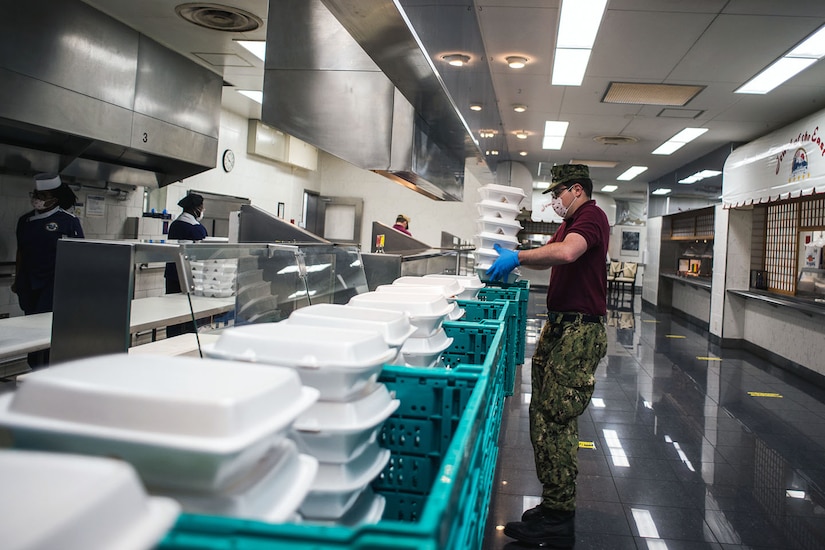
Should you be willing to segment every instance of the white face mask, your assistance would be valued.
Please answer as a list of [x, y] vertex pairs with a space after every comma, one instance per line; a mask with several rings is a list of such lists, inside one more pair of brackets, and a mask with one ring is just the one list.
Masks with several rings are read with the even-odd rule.
[[565, 207], [563, 204], [562, 197], [563, 193], [559, 197], [551, 198], [551, 206], [555, 213], [562, 218], [566, 218], [568, 212], [570, 207], [574, 204], [578, 197], [573, 200], [569, 206]]
[[201, 209], [199, 212], [199, 214], [197, 216], [197, 220], [199, 220], [199, 221], [203, 219], [205, 211], [205, 209]]
[[41, 199], [33, 199], [35, 198], [31, 199], [31, 204], [33, 208], [37, 211], [41, 211], [45, 210], [45, 201]]

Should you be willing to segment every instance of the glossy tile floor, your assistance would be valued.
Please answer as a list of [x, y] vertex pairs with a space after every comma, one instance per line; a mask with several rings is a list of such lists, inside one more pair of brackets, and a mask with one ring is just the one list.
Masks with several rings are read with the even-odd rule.
[[[675, 316], [642, 312], [638, 295], [633, 304], [628, 298], [609, 305], [608, 352], [598, 369], [594, 399], [579, 420], [580, 444], [576, 526], [577, 550], [713, 550], [753, 549], [812, 550], [825, 548], [825, 392], [745, 351], [722, 349], [709, 343], [706, 333]], [[484, 550], [529, 548], [503, 535], [504, 523], [519, 519], [522, 511], [539, 503], [541, 487], [536, 478], [529, 435], [530, 359], [544, 320], [544, 293], [537, 288], [530, 295], [525, 363], [517, 374], [515, 394], [505, 402], [498, 467], [485, 535]]]

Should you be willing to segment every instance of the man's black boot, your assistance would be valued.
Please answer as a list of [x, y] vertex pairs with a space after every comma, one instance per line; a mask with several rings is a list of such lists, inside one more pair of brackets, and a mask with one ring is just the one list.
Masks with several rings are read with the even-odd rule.
[[534, 544], [545, 544], [552, 548], [563, 549], [572, 548], [575, 543], [575, 511], [547, 511], [539, 508], [529, 510], [524, 513], [528, 515], [528, 520], [507, 523], [504, 530], [504, 534], [519, 541]]

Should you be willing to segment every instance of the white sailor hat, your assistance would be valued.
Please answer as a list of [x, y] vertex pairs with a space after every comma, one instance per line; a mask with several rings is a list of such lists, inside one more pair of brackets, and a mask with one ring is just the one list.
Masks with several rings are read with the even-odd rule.
[[35, 182], [36, 190], [41, 191], [54, 190], [61, 186], [61, 180], [58, 174], [50, 173], [42, 173], [35, 176]]

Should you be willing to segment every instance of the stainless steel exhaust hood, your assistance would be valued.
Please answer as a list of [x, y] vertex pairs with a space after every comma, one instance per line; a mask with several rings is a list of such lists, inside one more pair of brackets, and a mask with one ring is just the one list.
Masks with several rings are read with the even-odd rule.
[[271, 0], [269, 8], [262, 117], [263, 121], [364, 169], [373, 170], [432, 198], [444, 200], [462, 200], [465, 158], [481, 156], [463, 117], [404, 14], [393, 0]]
[[8, 173], [27, 174], [49, 171], [80, 180], [99, 181], [160, 187], [216, 166], [222, 82], [219, 76], [179, 55], [80, 1], [30, 0], [6, 11], [0, 21], [0, 169]]

